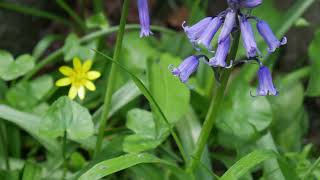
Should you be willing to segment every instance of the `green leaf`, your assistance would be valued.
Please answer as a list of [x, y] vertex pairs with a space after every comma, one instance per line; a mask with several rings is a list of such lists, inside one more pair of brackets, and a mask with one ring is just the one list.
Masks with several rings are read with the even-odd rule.
[[73, 152], [70, 157], [69, 167], [73, 170], [80, 170], [86, 163], [86, 161], [84, 157], [78, 152]]
[[27, 162], [25, 165], [23, 172], [22, 180], [40, 180], [42, 179], [41, 176], [42, 171], [41, 166], [40, 166], [36, 164], [31, 162]]
[[[200, 122], [193, 109], [190, 106], [189, 110], [184, 116], [181, 121], [178, 122], [176, 126], [178, 132], [182, 142], [182, 144], [185, 150], [187, 155], [192, 156], [192, 152], [193, 152], [196, 146], [196, 141], [198, 140], [201, 130], [201, 126]], [[212, 169], [211, 165], [211, 161], [209, 155], [208, 148], [206, 147], [202, 156], [201, 159], [202, 166], [198, 166], [196, 170], [195, 169], [196, 179], [206, 180], [207, 179], [212, 179], [213, 177], [211, 170]]]
[[46, 36], [39, 41], [33, 50], [32, 56], [36, 59], [37, 59], [42, 56], [45, 52], [50, 46], [53, 42], [60, 38], [60, 36], [56, 35], [48, 35]]
[[[180, 63], [181, 59], [176, 57], [174, 57], [169, 54], [162, 54], [159, 60], [152, 60], [148, 61], [148, 72], [149, 88], [151, 93], [155, 100], [159, 105], [163, 112], [166, 116], [170, 124], [174, 125], [175, 123], [179, 121], [188, 110], [190, 97], [190, 92], [186, 85], [180, 82], [179, 79], [172, 75], [168, 67], [172, 64], [176, 66]], [[158, 136], [161, 136], [167, 132], [168, 132], [168, 127], [158, 112], [154, 112], [156, 113], [156, 124]]]
[[[160, 106], [155, 99], [151, 93], [146, 87], [140, 79], [132, 73], [125, 67], [118, 62], [113, 60], [112, 58], [96, 50], [93, 51], [95, 51], [99, 54], [106, 58], [108, 60], [112, 62], [129, 74], [131, 78], [139, 89], [143, 94], [148, 101], [154, 109], [164, 121], [164, 122], [169, 130], [170, 131], [168, 132], [165, 133], [169, 134], [169, 132], [175, 137], [176, 137], [176, 135], [174, 131], [173, 131], [169, 121], [168, 120], [166, 116], [163, 112]], [[181, 152], [182, 146], [179, 141], [176, 140], [176, 142]], [[165, 135], [161, 134], [164, 135], [161, 137], [165, 137], [166, 134], [164, 133]]]
[[93, 16], [88, 17], [88, 19], [86, 21], [86, 26], [89, 28], [98, 28], [98, 27], [102, 29], [105, 29], [109, 27], [109, 23], [106, 18], [104, 14], [101, 11], [100, 13], [92, 15]]
[[307, 124], [306, 124], [308, 120], [307, 113], [304, 108], [304, 89], [302, 84], [298, 80], [291, 82], [286, 80], [286, 78], [282, 78], [276, 81], [276, 85], [279, 91], [279, 96], [273, 97], [268, 97], [268, 99], [271, 104], [273, 115], [272, 133], [277, 143], [283, 150], [288, 151], [299, 151], [302, 146], [302, 139], [307, 130]]
[[130, 129], [136, 133], [133, 135], [126, 136], [123, 143], [123, 148], [125, 152], [133, 152], [131, 153], [139, 152], [155, 148], [156, 147], [160, 144], [161, 144], [162, 140], [156, 138], [155, 125], [152, 113], [144, 110], [137, 109], [133, 109], [128, 112], [127, 117], [127, 121], [126, 126]]
[[142, 154], [129, 154], [103, 161], [97, 164], [87, 171], [82, 175], [81, 174], [80, 180], [88, 180], [86, 179], [94, 180], [102, 178], [106, 176], [125, 169], [138, 164], [147, 163], [164, 163], [166, 162], [150, 154], [144, 153], [140, 153]]
[[0, 170], [0, 179], [7, 180], [19, 180], [19, 170], [12, 170], [10, 171]]
[[80, 44], [80, 40], [75, 34], [71, 33], [67, 38], [63, 47], [64, 56], [64, 60], [68, 62], [69, 61], [71, 61], [74, 57], [78, 57], [82, 60], [93, 59], [95, 52], [90, 50], [96, 48], [97, 44], [97, 42], [95, 41], [93, 41], [86, 45], [82, 45]]
[[61, 97], [53, 103], [45, 115], [41, 122], [40, 133], [49, 137], [54, 138], [58, 137], [62, 137], [65, 131], [66, 131], [69, 138], [73, 140], [85, 139], [92, 135], [93, 135], [94, 131], [92, 119], [90, 114], [87, 109], [83, 107], [77, 103], [71, 100], [67, 97]]
[[[225, 133], [229, 135], [232, 135], [241, 140], [236, 142], [248, 141], [253, 139], [259, 134], [257, 133], [264, 130], [271, 124], [272, 120], [272, 112], [270, 104], [265, 97], [258, 97], [254, 98], [250, 96], [250, 91], [255, 91], [249, 88], [248, 85], [244, 84], [240, 81], [234, 83], [232, 87], [230, 87], [230, 91], [221, 107], [217, 120], [217, 127]], [[231, 143], [232, 145], [236, 145], [236, 143]], [[226, 142], [227, 144], [230, 142]]]
[[[138, 88], [134, 83], [133, 81], [130, 81], [124, 85], [120, 88], [112, 95], [110, 111], [108, 115], [108, 119], [109, 118], [115, 114], [118, 111], [130, 102], [134, 100], [136, 98], [141, 95], [141, 93]], [[100, 107], [93, 115], [94, 122], [97, 122], [101, 115], [102, 109], [104, 107]]]
[[[273, 179], [280, 180], [285, 180], [284, 173], [283, 173], [277, 158], [275, 157], [265, 161], [263, 164], [263, 174], [265, 179], [268, 180], [275, 180]], [[268, 132], [257, 141], [256, 143], [259, 148], [259, 149], [272, 151], [274, 152], [278, 152], [277, 149], [276, 145], [270, 132]]]
[[123, 44], [123, 52], [125, 52], [121, 54], [122, 61], [121, 62], [127, 66], [125, 67], [130, 67], [130, 70], [135, 73], [140, 73], [144, 71], [146, 69], [147, 59], [158, 56], [158, 52], [149, 43], [147, 38], [140, 38], [138, 33], [137, 32], [134, 32], [130, 33], [126, 33], [124, 37], [124, 42], [127, 42]]
[[320, 67], [319, 55], [320, 43], [320, 29], [318, 29], [318, 30], [315, 34], [315, 36], [310, 46], [309, 47], [309, 56], [312, 64], [311, 69], [311, 74], [309, 84], [308, 83], [307, 95], [313, 97], [320, 96], [320, 83], [319, 79]]
[[300, 27], [306, 27], [310, 26], [310, 22], [308, 22], [305, 18], [301, 17], [295, 22], [295, 26]]
[[258, 150], [249, 154], [242, 158], [233, 165], [220, 179], [221, 180], [233, 180], [241, 178], [241, 177], [247, 173], [249, 173], [250, 169], [255, 167], [264, 161], [275, 157], [275, 154], [271, 151]]
[[24, 55], [19, 56], [15, 61], [12, 56], [9, 52], [1, 50], [0, 51], [0, 78], [1, 78], [6, 81], [14, 80], [15, 79], [21, 76], [22, 76], [28, 72], [35, 66], [34, 59], [32, 56], [26, 54]]
[[53, 80], [51, 76], [46, 75], [38, 78], [30, 82], [22, 82], [9, 89], [9, 90], [6, 94], [6, 99], [10, 105], [16, 108], [23, 110], [30, 110], [49, 92], [53, 86]]
[[27, 132], [36, 139], [50, 152], [55, 154], [59, 154], [61, 153], [60, 149], [61, 149], [59, 144], [54, 140], [46, 138], [40, 135], [37, 130], [39, 128], [40, 124], [41, 118], [32, 114], [27, 113], [19, 111], [8, 106], [4, 105], [0, 105], [0, 118], [8, 121], [13, 123], [21, 128]]

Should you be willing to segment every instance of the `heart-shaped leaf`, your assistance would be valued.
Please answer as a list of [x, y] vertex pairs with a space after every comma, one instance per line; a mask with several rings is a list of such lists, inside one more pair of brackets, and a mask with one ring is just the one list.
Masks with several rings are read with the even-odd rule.
[[31, 110], [38, 102], [40, 99], [48, 93], [53, 86], [53, 81], [52, 77], [48, 76], [42, 76], [30, 82], [22, 82], [9, 89], [9, 90], [6, 94], [6, 99], [9, 103], [10, 105], [15, 107], [19, 109], [27, 110]]
[[127, 121], [126, 126], [130, 129], [136, 133], [134, 135], [130, 135], [125, 138], [123, 144], [123, 148], [125, 152], [131, 152], [133, 153], [140, 152], [154, 148], [161, 144], [162, 140], [160, 139], [156, 139], [155, 125], [152, 113], [144, 110], [138, 109], [134, 109], [130, 111], [129, 111], [127, 115]]
[[[257, 133], [262, 131], [266, 129], [271, 123], [272, 119], [272, 112], [270, 104], [265, 97], [258, 97], [254, 98], [249, 95], [250, 89], [248, 85], [244, 84], [240, 81], [234, 83], [230, 89], [230, 91], [221, 107], [217, 120], [217, 126], [222, 132], [227, 134], [227, 136], [234, 136], [232, 139], [238, 138], [243, 141], [251, 140], [256, 137]], [[226, 143], [229, 144], [234, 145], [234, 143]], [[237, 141], [240, 143], [242, 141]]]
[[69, 138], [73, 140], [77, 140], [86, 138], [94, 134], [94, 128], [91, 116], [88, 110], [77, 103], [71, 100], [67, 97], [62, 97], [53, 103], [43, 118], [41, 123], [40, 132], [42, 134], [54, 138], [63, 136], [65, 131], [66, 131]]
[[0, 51], [0, 78], [1, 78], [6, 81], [14, 80], [15, 79], [21, 76], [22, 76], [28, 72], [35, 66], [34, 59], [32, 56], [26, 54], [24, 55], [19, 56], [15, 61], [13, 57], [9, 52], [1, 50]]

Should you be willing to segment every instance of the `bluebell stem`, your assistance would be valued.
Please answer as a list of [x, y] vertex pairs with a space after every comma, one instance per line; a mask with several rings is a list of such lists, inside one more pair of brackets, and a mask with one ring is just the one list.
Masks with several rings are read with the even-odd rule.
[[215, 57], [214, 57], [210, 59], [208, 64], [211, 66], [216, 67], [227, 67], [226, 60], [226, 58], [228, 54], [230, 47], [231, 42], [230, 37], [229, 35], [224, 41], [219, 44], [216, 52]]
[[202, 34], [206, 29], [210, 23], [212, 19], [212, 17], [207, 17], [203, 19], [199, 21], [199, 22], [192, 26], [185, 26], [185, 20], [182, 25], [182, 26], [187, 36], [191, 42], [195, 42]]
[[153, 34], [150, 29], [150, 19], [149, 14], [148, 1], [146, 0], [137, 0], [138, 6], [139, 16], [141, 28], [140, 37], [148, 36]]
[[258, 6], [262, 4], [262, 0], [240, 0], [240, 7], [243, 8], [253, 8]]
[[171, 70], [172, 74], [178, 77], [183, 83], [187, 82], [190, 76], [198, 69], [199, 63], [199, 58], [196, 56], [191, 56], [187, 58], [186, 58], [179, 66], [178, 68], [174, 68]]
[[275, 51], [276, 49], [282, 45], [284, 45], [288, 42], [287, 41], [286, 37], [282, 38], [282, 39], [280, 42], [277, 38], [272, 31], [270, 27], [267, 22], [266, 22], [262, 20], [258, 20], [257, 27], [258, 31], [265, 41], [267, 43], [268, 47], [268, 52], [271, 53]]
[[222, 21], [220, 17], [216, 17], [212, 19], [208, 26], [197, 41], [198, 44], [200, 44], [204, 45], [207, 49], [211, 50], [211, 42], [214, 36], [221, 26], [222, 25]]
[[223, 27], [222, 28], [221, 32], [219, 36], [218, 42], [220, 43], [222, 42], [229, 36], [236, 24], [236, 12], [232, 9], [228, 9], [227, 15], [226, 15]]
[[278, 94], [278, 92], [276, 88], [275, 88], [273, 83], [271, 74], [268, 68], [264, 66], [262, 66], [259, 68], [258, 75], [259, 84], [256, 92], [258, 96], [263, 96], [272, 95], [277, 96]]
[[247, 57], [249, 58], [254, 57], [257, 55], [257, 51], [260, 55], [260, 52], [257, 46], [254, 36], [253, 30], [250, 23], [247, 18], [242, 16], [240, 19], [240, 27], [242, 36], [243, 44], [245, 48], [247, 53]]

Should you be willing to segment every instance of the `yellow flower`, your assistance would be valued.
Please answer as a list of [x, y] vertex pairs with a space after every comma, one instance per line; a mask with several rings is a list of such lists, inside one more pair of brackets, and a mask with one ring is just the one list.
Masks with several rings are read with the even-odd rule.
[[80, 99], [84, 99], [85, 95], [85, 88], [86, 88], [91, 91], [95, 91], [96, 89], [95, 85], [90, 81], [97, 79], [101, 76], [100, 72], [96, 71], [90, 71], [92, 65], [92, 61], [88, 60], [81, 64], [81, 62], [79, 58], [75, 57], [74, 59], [73, 57], [73, 69], [67, 66], [60, 66], [59, 71], [67, 77], [60, 79], [56, 82], [56, 86], [66, 86], [71, 85], [68, 95], [70, 99], [73, 99], [78, 95]]

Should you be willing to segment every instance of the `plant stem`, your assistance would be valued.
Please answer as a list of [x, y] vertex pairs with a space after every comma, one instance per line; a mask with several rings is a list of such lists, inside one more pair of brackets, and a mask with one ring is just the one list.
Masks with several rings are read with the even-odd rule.
[[304, 176], [303, 175], [302, 180], [307, 180], [309, 177], [318, 166], [319, 166], [320, 162], [320, 157], [317, 158], [317, 159], [308, 170]]
[[97, 13], [102, 12], [103, 5], [102, 0], [93, 0], [94, 11]]
[[74, 12], [70, 6], [63, 1], [65, 0], [56, 0], [58, 5], [68, 13], [78, 24], [83, 30], [86, 30], [87, 29], [85, 24], [83, 20], [82, 20], [80, 16], [78, 16], [76, 12]]
[[[188, 163], [187, 168], [187, 172], [192, 173], [197, 164], [198, 161], [200, 160], [204, 150], [206, 144], [218, 114], [219, 109], [223, 100], [226, 87], [231, 73], [231, 69], [227, 69], [222, 72], [221, 78], [221, 82], [220, 86], [217, 87], [217, 89], [216, 93], [212, 99], [210, 107], [205, 119], [200, 135], [198, 139], [196, 147], [193, 153], [193, 157]], [[240, 32], [235, 32], [233, 38], [234, 36], [234, 39], [230, 53], [228, 59], [229, 62], [235, 59], [238, 50], [238, 46], [239, 42]]]
[[6, 126], [4, 122], [0, 122], [0, 144], [2, 145], [3, 149], [3, 155], [5, 160], [5, 164], [6, 170], [10, 170], [10, 166], [8, 154], [8, 144], [6, 136], [7, 131], [6, 130]]
[[[63, 48], [59, 48], [61, 49], [58, 49], [42, 60], [41, 59], [34, 68], [22, 79], [22, 81], [26, 81], [30, 79], [33, 76], [41, 69], [47, 64], [55, 62], [60, 57], [63, 55]], [[95, 39], [106, 35], [111, 34], [118, 31], [119, 27], [120, 26], [115, 26], [107, 29], [97, 31], [89, 34], [80, 39], [80, 43], [86, 43], [91, 41]], [[154, 31], [162, 32], [163, 33], [173, 34], [176, 32], [169, 29], [163, 27], [157, 26], [151, 26], [151, 29]], [[140, 25], [136, 24], [132, 24], [130, 25], [126, 25], [125, 29], [128, 30], [140, 30]]]
[[0, 2], [0, 7], [6, 9], [13, 11], [14, 11], [25, 14], [30, 15], [37, 17], [49, 19], [54, 21], [62, 23], [69, 26], [70, 22], [62, 17], [60, 17], [54, 14], [49, 13], [45, 11], [40, 10], [35, 8], [29, 7], [24, 6], [20, 5], [14, 3]]
[[[108, 119], [107, 117], [109, 113], [110, 107], [111, 98], [114, 90], [114, 88], [116, 81], [117, 76], [116, 75], [118, 70], [117, 65], [113, 64], [112, 63], [111, 70], [109, 76], [107, 80], [108, 85], [106, 89], [104, 102], [102, 114], [101, 116], [99, 129], [97, 143], [96, 142], [95, 157], [100, 151], [102, 146], [104, 134], [104, 130], [106, 126], [106, 123]], [[123, 39], [125, 30], [126, 22], [126, 18], [128, 14], [129, 4], [129, 0], [124, 0], [121, 16], [119, 30], [117, 37], [117, 40], [114, 55], [113, 57], [114, 61], [118, 62], [119, 60], [120, 54], [121, 52]]]
[[67, 159], [66, 150], [67, 134], [66, 130], [65, 132], [64, 130], [64, 135], [62, 141], [62, 149], [63, 165], [63, 171], [62, 180], [64, 180], [66, 176], [68, 167]]

